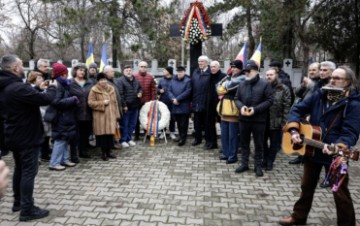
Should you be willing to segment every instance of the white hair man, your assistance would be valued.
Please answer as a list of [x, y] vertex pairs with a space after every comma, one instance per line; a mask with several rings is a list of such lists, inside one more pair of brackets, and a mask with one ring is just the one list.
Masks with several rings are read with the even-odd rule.
[[330, 61], [324, 61], [320, 63], [320, 80], [318, 84], [318, 88], [320, 88], [325, 85], [329, 83], [330, 79], [330, 77], [332, 73], [336, 68], [336, 64]]

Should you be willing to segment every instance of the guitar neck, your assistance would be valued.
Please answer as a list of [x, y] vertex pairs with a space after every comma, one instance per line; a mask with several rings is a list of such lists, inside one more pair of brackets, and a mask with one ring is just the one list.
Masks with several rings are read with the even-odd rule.
[[304, 137], [303, 140], [304, 144], [305, 142], [306, 144], [319, 149], [323, 149], [324, 145], [325, 144], [321, 142], [313, 139], [311, 139]]

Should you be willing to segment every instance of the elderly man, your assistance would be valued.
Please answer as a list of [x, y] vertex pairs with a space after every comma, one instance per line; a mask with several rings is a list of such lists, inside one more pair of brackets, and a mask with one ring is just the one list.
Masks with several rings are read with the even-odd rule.
[[[148, 66], [147, 62], [143, 61], [142, 60], [139, 64], [139, 72], [134, 75], [136, 80], [138, 81], [141, 87], [142, 91], [140, 98], [141, 98], [141, 107], [140, 105], [139, 110], [145, 103], [156, 99], [156, 91], [157, 93], [156, 86], [154, 76], [149, 73], [148, 72]], [[139, 120], [138, 120], [136, 125], [135, 132], [135, 140], [139, 140], [140, 131], [140, 127]]]
[[97, 82], [96, 77], [98, 72], [97, 69], [98, 67], [96, 63], [91, 63], [89, 64], [88, 73], [88, 79], [92, 84], [96, 84]]
[[49, 60], [44, 59], [40, 58], [37, 62], [34, 71], [40, 72], [43, 76], [44, 80], [50, 79], [51, 77], [50, 73], [49, 75], [50, 67]]
[[245, 74], [245, 81], [239, 84], [235, 97], [235, 103], [240, 111], [240, 145], [242, 152], [241, 165], [236, 169], [235, 173], [241, 173], [249, 170], [250, 143], [251, 139], [251, 135], [253, 136], [255, 148], [255, 159], [254, 163], [256, 176], [260, 177], [263, 176], [262, 168], [262, 164], [264, 148], [263, 145], [267, 116], [269, 109], [273, 102], [273, 90], [268, 82], [260, 78], [258, 67], [254, 61], [249, 60], [244, 70]]
[[[199, 67], [194, 71], [191, 78], [192, 88], [192, 110], [194, 114], [194, 119], [195, 139], [192, 144], [194, 146], [201, 144], [203, 135], [202, 136], [202, 131], [205, 131], [205, 138], [208, 139], [208, 135], [209, 131], [206, 126], [207, 122], [207, 112], [206, 112], [208, 104], [209, 98], [211, 78], [209, 66], [208, 67], [209, 62], [209, 58], [206, 56], [200, 56], [198, 59], [198, 63]], [[207, 148], [207, 144], [211, 145], [213, 141], [206, 140], [205, 148]]]
[[[310, 124], [321, 128], [322, 137], [325, 144], [322, 150], [316, 148], [314, 156], [310, 157], [304, 157], [304, 171], [301, 183], [301, 193], [300, 197], [294, 206], [292, 214], [279, 220], [280, 225], [305, 225], [310, 211], [317, 183], [323, 166], [329, 167], [333, 160], [333, 156], [338, 154], [339, 148], [347, 148], [356, 145], [360, 131], [360, 120], [358, 119], [360, 114], [360, 101], [359, 84], [353, 71], [349, 68], [345, 66], [341, 66], [332, 72], [329, 83], [325, 89], [318, 90], [311, 96], [293, 107], [290, 112], [288, 118], [288, 125], [283, 129], [291, 134], [291, 141], [296, 144], [302, 143], [303, 141], [299, 133], [301, 119], [310, 114]], [[346, 170], [344, 179], [341, 184], [335, 177], [330, 183], [335, 186], [337, 191], [332, 192], [336, 203], [337, 219], [337, 225], [356, 226], [355, 212], [349, 189], [348, 190], [349, 175]], [[343, 157], [342, 161], [346, 162], [346, 158]]]
[[216, 90], [216, 84], [222, 80], [226, 75], [220, 70], [220, 63], [217, 61], [212, 61], [210, 64], [210, 84], [208, 96], [208, 100], [206, 108], [207, 115], [205, 131], [207, 131], [207, 133], [205, 133], [205, 137], [206, 143], [205, 149], [213, 149], [218, 148], [217, 142], [216, 127], [216, 119], [218, 115], [216, 111], [216, 107], [219, 101], [218, 96]]
[[46, 92], [40, 92], [28, 85], [23, 83], [24, 71], [22, 60], [13, 55], [7, 55], [2, 58], [0, 76], [0, 109], [2, 109], [2, 114], [5, 118], [5, 141], [7, 145], [13, 152], [15, 167], [13, 177], [13, 181], [14, 203], [12, 208], [13, 212], [21, 210], [19, 221], [25, 221], [42, 218], [48, 216], [49, 211], [35, 206], [33, 196], [35, 177], [38, 171], [38, 159], [41, 146], [44, 140], [44, 133], [39, 106], [49, 105], [56, 96], [57, 81], [50, 81]]
[[324, 61], [320, 63], [320, 80], [318, 84], [318, 88], [320, 88], [328, 84], [330, 80], [330, 77], [332, 73], [336, 68], [336, 64], [330, 61]]

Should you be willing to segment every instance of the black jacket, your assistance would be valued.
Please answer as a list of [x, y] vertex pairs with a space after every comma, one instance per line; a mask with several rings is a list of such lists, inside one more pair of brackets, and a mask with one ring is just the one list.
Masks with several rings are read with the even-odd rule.
[[268, 82], [260, 78], [258, 74], [256, 77], [250, 80], [247, 80], [240, 82], [234, 99], [236, 105], [240, 111], [243, 106], [253, 107], [255, 112], [252, 116], [242, 116], [240, 113], [240, 121], [255, 122], [266, 122], [268, 111], [273, 102], [273, 94], [274, 92], [271, 86]]
[[56, 88], [52, 86], [49, 87], [46, 92], [39, 92], [28, 84], [23, 83], [22, 79], [11, 73], [6, 71], [0, 71], [0, 104], [1, 114], [4, 119], [5, 131], [5, 142], [8, 148], [14, 150], [19, 150], [41, 146], [43, 142], [44, 132], [39, 106], [44, 106], [49, 105], [54, 98], [56, 93]]
[[142, 91], [139, 82], [135, 79], [134, 75], [132, 80], [128, 79], [126, 76], [122, 76], [115, 81], [115, 83], [118, 89], [121, 99], [122, 108], [126, 107], [130, 110], [136, 109], [140, 107], [141, 103], [140, 98], [137, 97], [137, 94]]
[[73, 96], [77, 96], [79, 100], [79, 103], [76, 107], [76, 117], [77, 121], [91, 121], [92, 117], [92, 111], [91, 109], [88, 105], [88, 97], [91, 89], [93, 85], [89, 80], [86, 81], [83, 87], [82, 87], [73, 79], [70, 86], [70, 95]]
[[209, 68], [206, 68], [206, 70], [202, 75], [199, 68], [197, 68], [194, 72], [191, 78], [192, 88], [192, 108], [193, 112], [205, 112], [206, 110], [206, 106], [208, 106], [208, 100], [210, 89], [210, 81], [211, 77]]
[[294, 102], [295, 98], [295, 94], [293, 90], [292, 85], [290, 78], [290, 77], [287, 73], [282, 70], [280, 70], [279, 73], [279, 78], [282, 83], [288, 87], [291, 95], [291, 106]]
[[77, 132], [76, 131], [76, 118], [75, 114], [76, 110], [76, 103], [74, 99], [71, 95], [69, 90], [70, 88], [64, 81], [57, 77], [58, 84], [56, 96], [54, 100], [52, 101], [51, 105], [57, 109], [57, 120], [52, 123], [52, 138], [56, 140], [64, 140], [68, 141], [76, 137]]

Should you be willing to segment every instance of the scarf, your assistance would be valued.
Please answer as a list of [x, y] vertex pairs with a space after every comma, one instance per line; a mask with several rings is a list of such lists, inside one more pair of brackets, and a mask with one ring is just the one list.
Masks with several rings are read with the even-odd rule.
[[334, 90], [328, 90], [327, 94], [327, 98], [329, 102], [334, 103], [338, 102], [338, 101], [344, 97], [346, 93], [342, 91]]

